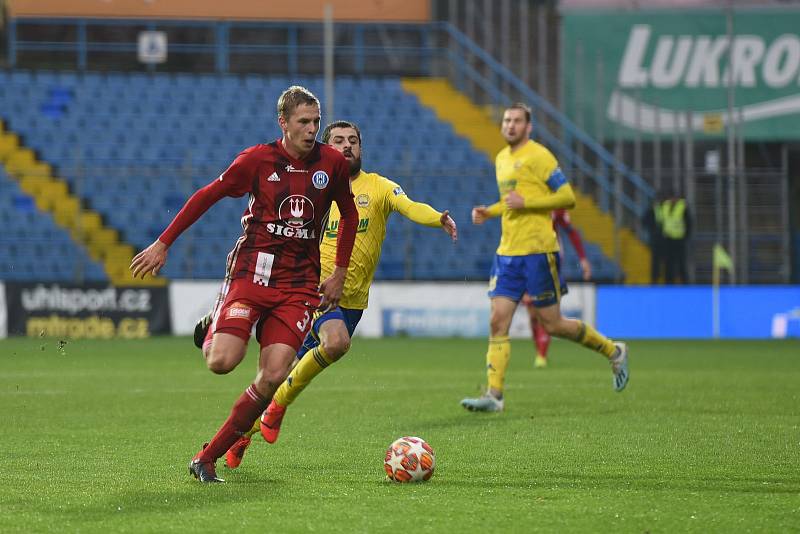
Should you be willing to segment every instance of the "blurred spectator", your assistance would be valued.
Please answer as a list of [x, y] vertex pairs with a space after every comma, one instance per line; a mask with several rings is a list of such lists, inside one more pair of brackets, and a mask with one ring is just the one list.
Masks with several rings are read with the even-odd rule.
[[651, 208], [646, 211], [642, 218], [642, 224], [648, 235], [651, 254], [651, 284], [656, 284], [660, 282], [661, 278], [665, 271], [665, 248], [663, 233], [661, 211], [662, 203], [669, 195], [664, 191], [660, 191], [654, 200]]
[[677, 283], [677, 277], [684, 284], [688, 283], [687, 254], [687, 248], [692, 228], [692, 220], [685, 199], [676, 194], [672, 194], [660, 203], [660, 213], [664, 259], [666, 266], [665, 283], [670, 284]]

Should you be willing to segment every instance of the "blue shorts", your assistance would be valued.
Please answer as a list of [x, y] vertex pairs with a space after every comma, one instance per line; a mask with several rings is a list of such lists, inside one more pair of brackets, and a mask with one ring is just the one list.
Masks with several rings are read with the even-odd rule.
[[297, 354], [299, 359], [307, 352], [311, 351], [320, 344], [319, 333], [321, 326], [328, 320], [336, 319], [344, 321], [349, 336], [352, 337], [357, 325], [362, 317], [363, 310], [359, 309], [351, 309], [338, 307], [322, 314], [314, 318], [312, 326]]
[[490, 298], [503, 296], [518, 302], [524, 293], [529, 293], [535, 307], [545, 307], [558, 303], [563, 295], [567, 293], [567, 286], [561, 274], [559, 253], [548, 253], [532, 254], [524, 256], [511, 256], [495, 255], [490, 275], [489, 290], [488, 294]]

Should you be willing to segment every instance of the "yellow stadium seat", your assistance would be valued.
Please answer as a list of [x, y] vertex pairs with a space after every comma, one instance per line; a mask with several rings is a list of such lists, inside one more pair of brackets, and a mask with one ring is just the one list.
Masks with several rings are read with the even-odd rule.
[[59, 224], [70, 229], [74, 224], [76, 219], [80, 211], [79, 201], [73, 197], [60, 198], [58, 202], [53, 205], [53, 212], [55, 221]]
[[34, 153], [30, 149], [22, 148], [18, 148], [10, 153], [7, 158], [5, 164], [7, 172], [13, 176], [19, 177], [25, 174], [37, 174], [34, 172], [27, 172], [33, 167], [37, 161]]
[[8, 133], [0, 134], [0, 161], [4, 161], [14, 152], [18, 150], [19, 146], [19, 141], [18, 137], [14, 134]]
[[81, 230], [82, 234], [88, 238], [90, 238], [94, 233], [102, 228], [102, 219], [98, 213], [91, 211], [83, 210], [79, 218], [77, 226]]
[[32, 196], [37, 197], [46, 185], [45, 180], [43, 180], [37, 176], [26, 174], [21, 178], [19, 183], [22, 190]]

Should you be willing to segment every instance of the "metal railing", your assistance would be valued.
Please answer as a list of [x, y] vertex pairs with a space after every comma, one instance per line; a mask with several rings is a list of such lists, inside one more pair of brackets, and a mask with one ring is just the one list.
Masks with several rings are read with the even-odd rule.
[[[535, 133], [561, 157], [562, 164], [576, 170], [594, 182], [595, 198], [603, 211], [613, 210], [618, 225], [625, 224], [638, 229], [638, 222], [643, 211], [648, 208], [655, 193], [654, 189], [640, 176], [634, 172], [570, 120], [567, 116], [523, 82], [516, 75], [449, 23], [437, 23], [452, 41], [447, 49], [451, 64], [455, 69], [454, 82], [458, 88], [477, 100], [483, 100], [495, 106], [505, 106], [516, 100], [523, 100], [544, 113], [549, 123], [558, 129], [558, 133], [553, 132], [543, 123], [536, 124]], [[472, 89], [468, 81], [475, 85]], [[476, 87], [482, 94], [476, 93]]]
[[[7, 26], [7, 67], [12, 68], [26, 67], [21, 57], [26, 53], [41, 52], [69, 53], [68, 66], [80, 71], [101, 67], [112, 70], [107, 64], [99, 65], [102, 56], [112, 55], [119, 66], [117, 70], [136, 69], [154, 71], [184, 70], [235, 74], [280, 72], [293, 77], [310, 73], [303, 63], [321, 74], [324, 49], [322, 24], [317, 22], [270, 22], [115, 19], [61, 19], [11, 18]], [[348, 64], [337, 63], [337, 70], [357, 75], [370, 74], [370, 59], [379, 58], [379, 62], [409, 75], [430, 72], [430, 59], [436, 52], [429, 44], [429, 32], [436, 30], [427, 24], [393, 24], [336, 23], [336, 54], [339, 59], [346, 59]], [[165, 31], [168, 35], [169, 57], [164, 65], [142, 65], [137, 63], [138, 35], [140, 31]], [[34, 34], [49, 34], [47, 28], [64, 27], [66, 31], [58, 33], [60, 40], [33, 39]], [[210, 61], [182, 65], [180, 61], [192, 56], [207, 57]], [[276, 59], [274, 63], [267, 63], [268, 58]], [[237, 61], [250, 57], [252, 61]], [[97, 32], [98, 28], [111, 32]], [[408, 40], [417, 44], [404, 44]], [[283, 67], [276, 71], [273, 66]]]

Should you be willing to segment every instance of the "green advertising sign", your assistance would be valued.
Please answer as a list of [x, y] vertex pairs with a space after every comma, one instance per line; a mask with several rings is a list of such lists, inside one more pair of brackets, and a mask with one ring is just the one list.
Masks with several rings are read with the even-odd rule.
[[565, 13], [563, 20], [563, 65], [561, 70], [564, 84], [565, 108], [570, 117], [589, 132], [608, 138], [619, 135], [629, 139], [638, 131], [648, 136], [656, 134], [666, 136], [685, 131], [688, 124], [696, 137], [723, 137], [731, 120], [728, 109], [731, 92], [734, 104], [733, 120], [738, 123], [745, 138], [753, 140], [787, 140], [800, 138], [800, 11], [768, 10], [733, 12], [733, 39], [728, 36], [725, 11], [672, 10], [668, 11], [619, 12], [615, 11]]

